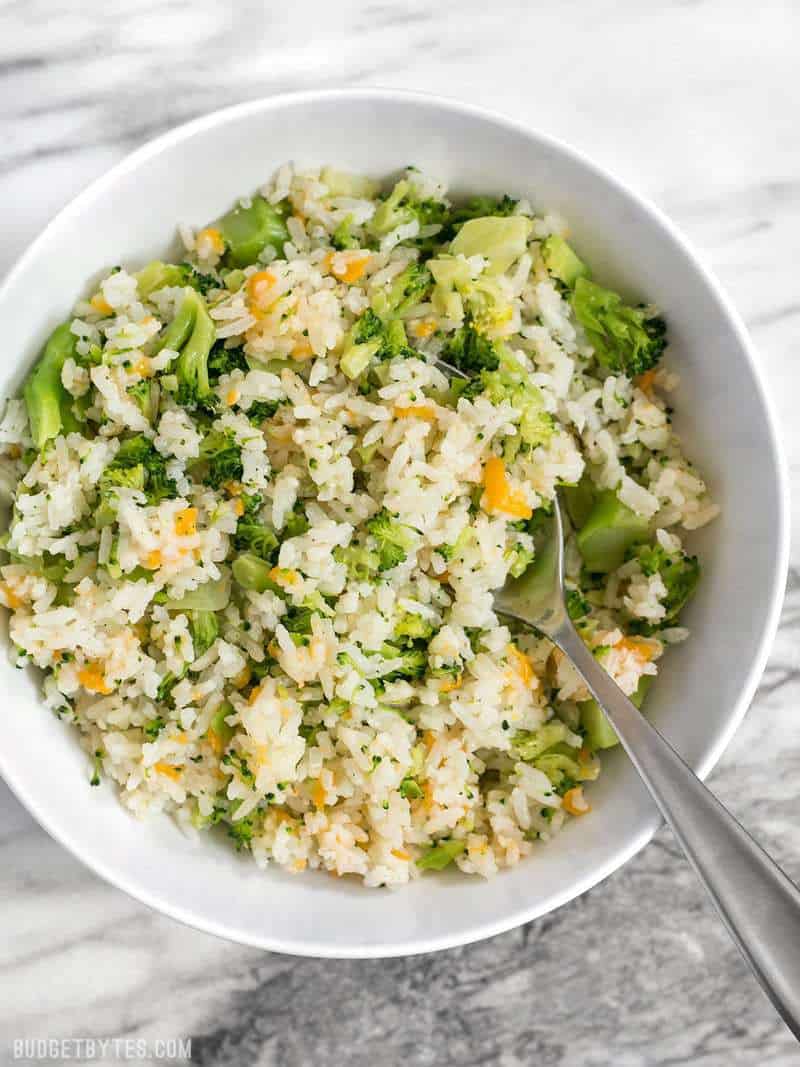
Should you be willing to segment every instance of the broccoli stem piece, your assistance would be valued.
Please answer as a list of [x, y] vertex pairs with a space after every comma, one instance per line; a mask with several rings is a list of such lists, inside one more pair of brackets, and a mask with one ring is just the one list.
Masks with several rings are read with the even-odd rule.
[[191, 610], [188, 615], [195, 659], [199, 659], [209, 649], [216, 639], [219, 633], [219, 623], [215, 612], [207, 610]]
[[41, 449], [47, 441], [56, 437], [62, 432], [68, 433], [78, 428], [78, 424], [71, 410], [71, 398], [61, 383], [61, 372], [66, 359], [75, 355], [76, 338], [71, 332], [69, 323], [63, 323], [56, 328], [50, 336], [39, 359], [24, 385], [23, 393], [29, 419], [33, 441], [36, 448]]
[[[614, 747], [619, 743], [619, 739], [596, 700], [591, 699], [579, 704], [581, 726], [584, 730], [587, 744], [594, 751]], [[652, 675], [644, 675], [640, 678], [637, 690], [628, 698], [640, 710], [653, 679]]]
[[588, 276], [589, 270], [567, 242], [560, 236], [553, 234], [548, 237], [542, 242], [541, 249], [542, 258], [549, 272], [566, 286], [571, 289], [579, 277]]
[[179, 598], [171, 598], [164, 601], [164, 607], [171, 611], [193, 612], [216, 612], [224, 610], [228, 605], [230, 598], [230, 578], [227, 574], [220, 578], [206, 582], [196, 588], [185, 593]]
[[184, 303], [188, 302], [194, 305], [194, 321], [190, 335], [181, 349], [176, 366], [176, 373], [179, 385], [178, 398], [180, 402], [192, 402], [207, 396], [211, 391], [208, 374], [208, 358], [215, 339], [215, 326], [208, 312], [204, 299], [194, 289], [187, 289]]
[[223, 701], [216, 710], [209, 725], [208, 732], [213, 735], [213, 739], [218, 743], [218, 747], [223, 751], [228, 745], [234, 733], [234, 729], [224, 720], [235, 711], [229, 701]]
[[245, 207], [239, 204], [220, 219], [217, 224], [226, 244], [225, 262], [230, 267], [241, 268], [254, 264], [265, 247], [270, 245], [278, 255], [283, 255], [283, 246], [289, 239], [289, 233], [280, 211], [261, 196], [254, 196], [249, 206]]
[[179, 352], [187, 341], [192, 332], [195, 322], [197, 306], [193, 297], [194, 291], [187, 287], [184, 291], [184, 298], [174, 317], [159, 339], [155, 347], [156, 353], [164, 348]]
[[634, 545], [645, 540], [648, 536], [649, 526], [648, 520], [638, 515], [621, 502], [614, 490], [604, 490], [598, 494], [589, 516], [577, 535], [577, 544], [587, 570], [593, 573], [608, 573], [617, 569], [624, 561], [627, 550]]
[[141, 299], [146, 299], [151, 293], [167, 286], [182, 286], [186, 284], [189, 271], [186, 265], [171, 264], [156, 260], [149, 263], [143, 268], [134, 274], [137, 281], [138, 292]]
[[262, 593], [268, 590], [282, 595], [282, 591], [270, 577], [272, 568], [270, 564], [251, 553], [242, 553], [233, 561], [232, 568], [234, 579], [243, 589]]

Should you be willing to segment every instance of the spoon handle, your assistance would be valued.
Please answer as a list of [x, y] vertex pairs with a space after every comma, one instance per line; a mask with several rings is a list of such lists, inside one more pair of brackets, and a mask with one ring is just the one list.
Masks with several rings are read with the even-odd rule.
[[590, 652], [572, 626], [565, 622], [551, 637], [573, 663], [606, 714], [633, 763], [681, 845], [749, 966], [790, 1030], [800, 1041], [800, 891], [696, 776], [664, 738], [631, 703]]

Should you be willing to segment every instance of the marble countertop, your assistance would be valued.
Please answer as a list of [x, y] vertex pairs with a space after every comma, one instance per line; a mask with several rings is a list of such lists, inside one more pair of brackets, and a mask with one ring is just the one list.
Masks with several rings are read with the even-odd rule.
[[[658, 203], [706, 254], [751, 328], [781, 418], [793, 479], [800, 479], [800, 425], [797, 420], [800, 214], [800, 87], [797, 76], [800, 7], [785, 0], [663, 0], [537, 0], [408, 0], [404, 3], [302, 0], [283, 9], [249, 0], [228, 6], [211, 0], [85, 3], [81, 0], [9, 0], [0, 7], [0, 274], [59, 206], [133, 147], [181, 121], [232, 102], [288, 89], [346, 84], [399, 86], [445, 93], [490, 106], [573, 143]], [[478, 945], [407, 960], [338, 962], [295, 959], [230, 945], [162, 918], [97, 879], [47, 836], [0, 783], [0, 890], [4, 935], [0, 940], [0, 1062], [13, 1062], [15, 1038], [92, 1037], [155, 1041], [191, 1036], [193, 1063], [228, 1065], [389, 1064], [599, 1067], [690, 1064], [694, 1067], [782, 1066], [800, 1062], [797, 1047], [744, 967], [667, 830], [609, 880], [553, 915]], [[796, 523], [789, 590], [780, 632], [752, 710], [710, 780], [719, 795], [795, 877], [800, 876], [800, 822], [794, 809], [800, 765], [798, 628], [800, 616], [800, 524]]]

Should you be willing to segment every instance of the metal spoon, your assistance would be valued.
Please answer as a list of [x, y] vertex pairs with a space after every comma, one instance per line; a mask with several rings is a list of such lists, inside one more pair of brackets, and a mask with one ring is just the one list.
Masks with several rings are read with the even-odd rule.
[[553, 529], [527, 573], [509, 583], [495, 595], [495, 610], [535, 628], [561, 649], [578, 671], [602, 709], [706, 889], [740, 951], [788, 1027], [800, 1040], [800, 891], [703, 784], [670, 745], [629, 700], [593, 656], [573, 626], [566, 609], [563, 580], [563, 526], [559, 503], [555, 500]]

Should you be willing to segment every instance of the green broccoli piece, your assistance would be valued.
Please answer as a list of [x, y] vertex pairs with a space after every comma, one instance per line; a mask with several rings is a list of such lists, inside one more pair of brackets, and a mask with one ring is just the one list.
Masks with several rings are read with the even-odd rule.
[[340, 251], [359, 247], [358, 242], [351, 234], [351, 230], [353, 223], [352, 215], [347, 215], [338, 225], [334, 231], [331, 238], [331, 243], [335, 249]]
[[406, 777], [401, 782], [399, 789], [400, 796], [404, 799], [412, 800], [419, 799], [424, 796], [424, 791], [414, 777]]
[[589, 614], [590, 609], [590, 605], [588, 601], [578, 589], [572, 589], [567, 592], [566, 603], [568, 616], [573, 621], [577, 621]]
[[289, 633], [293, 635], [309, 635], [312, 631], [311, 622], [313, 615], [317, 613], [313, 608], [306, 606], [291, 606], [286, 614], [281, 617], [281, 622]]
[[422, 870], [434, 870], [439, 871], [445, 868], [464, 852], [466, 845], [464, 840], [441, 840], [427, 850], [417, 861], [417, 867]]
[[567, 726], [560, 719], [554, 719], [533, 731], [518, 730], [512, 737], [512, 748], [521, 760], [531, 763], [554, 746], [565, 741], [569, 732]]
[[234, 370], [239, 369], [246, 373], [249, 369], [244, 350], [241, 346], [225, 347], [224, 341], [216, 341], [210, 351], [208, 361], [208, 375], [210, 381], [216, 382], [222, 374], [229, 374]]
[[373, 358], [382, 361], [400, 357], [405, 358], [416, 354], [408, 344], [404, 326], [401, 320], [392, 319], [385, 323], [372, 309], [367, 309], [359, 318], [345, 340], [340, 361], [340, 368], [345, 375], [352, 380], [365, 370]]
[[405, 643], [409, 644], [417, 640], [427, 640], [434, 634], [434, 626], [420, 615], [412, 613], [405, 613], [397, 622], [394, 629], [394, 639], [406, 639]]
[[227, 835], [234, 841], [237, 852], [243, 849], [250, 849], [254, 830], [253, 819], [248, 817], [233, 821], [227, 825]]
[[112, 462], [105, 470], [100, 480], [101, 499], [105, 497], [106, 502], [110, 502], [109, 494], [113, 494], [113, 488], [123, 486], [144, 490], [148, 504], [154, 505], [167, 498], [174, 498], [177, 494], [176, 482], [167, 476], [166, 460], [154, 447], [151, 441], [143, 435], [139, 434], [125, 439], [121, 444]]
[[275, 534], [270, 528], [258, 523], [249, 522], [245, 521], [245, 515], [239, 519], [234, 537], [234, 547], [241, 551], [247, 550], [262, 559], [268, 561], [272, 560], [278, 545], [278, 540]]
[[511, 460], [523, 443], [532, 448], [548, 442], [554, 432], [555, 424], [551, 415], [545, 410], [543, 395], [537, 387], [526, 380], [524, 372], [507, 354], [503, 348], [500, 369], [481, 372], [481, 380], [484, 393], [492, 403], [497, 404], [507, 401], [520, 412], [519, 434], [506, 438], [505, 459]]
[[182, 406], [191, 406], [196, 404], [212, 392], [208, 374], [208, 361], [210, 352], [215, 339], [215, 326], [209, 314], [204, 300], [196, 290], [187, 288], [184, 303], [194, 307], [194, 317], [191, 332], [179, 352], [175, 370], [178, 383], [177, 399]]
[[300, 536], [304, 534], [308, 531], [310, 525], [301, 505], [296, 504], [294, 509], [285, 516], [283, 532], [285, 538], [291, 538]]
[[443, 360], [470, 376], [477, 375], [484, 371], [496, 371], [500, 364], [500, 355], [495, 345], [475, 328], [472, 318], [467, 316], [463, 325], [446, 341], [442, 353]]
[[548, 237], [542, 242], [541, 249], [542, 258], [549, 272], [564, 285], [569, 288], [573, 287], [577, 279], [582, 276], [588, 276], [589, 272], [587, 267], [570, 246], [562, 237], [554, 234]]
[[509, 570], [509, 575], [513, 578], [518, 578], [526, 571], [535, 558], [535, 552], [533, 548], [528, 548], [521, 544], [517, 543], [510, 549], [512, 558]]
[[381, 678], [385, 682], [389, 681], [406, 680], [411, 681], [418, 680], [424, 676], [428, 664], [427, 655], [424, 650], [417, 648], [400, 649], [390, 644], [384, 644], [381, 649], [381, 653], [385, 658], [394, 660], [400, 658], [402, 661], [400, 665]]
[[78, 423], [72, 411], [72, 397], [61, 383], [61, 372], [67, 358], [74, 358], [77, 338], [71, 332], [70, 323], [63, 323], [55, 329], [48, 339], [41, 356], [25, 382], [23, 394], [27, 410], [34, 444], [37, 449], [41, 449], [47, 441], [63, 433], [68, 433], [78, 429]]
[[371, 308], [367, 308], [354, 324], [352, 340], [356, 344], [363, 344], [376, 339], [381, 339], [383, 334], [384, 326], [382, 321], [379, 317]]
[[433, 283], [433, 278], [428, 268], [423, 263], [412, 262], [398, 275], [393, 279], [389, 286], [374, 293], [371, 303], [373, 311], [383, 320], [393, 317], [400, 317], [422, 302], [426, 297]]
[[132, 467], [126, 468], [119, 468], [109, 465], [103, 472], [98, 482], [99, 502], [95, 515], [95, 522], [99, 527], [108, 526], [115, 520], [118, 501], [117, 489], [124, 488], [144, 491], [146, 477], [144, 465], [140, 463]]
[[349, 579], [357, 581], [371, 581], [380, 566], [380, 558], [378, 553], [363, 546], [355, 545], [344, 547], [336, 547], [333, 554], [336, 561], [346, 566]]
[[152, 742], [156, 740], [160, 733], [166, 726], [166, 722], [163, 717], [159, 716], [148, 722], [142, 729], [148, 741]]
[[219, 624], [216, 614], [212, 611], [197, 611], [187, 612], [192, 639], [195, 659], [199, 659], [211, 646], [219, 635]]
[[666, 599], [663, 601], [666, 613], [659, 626], [676, 621], [688, 601], [695, 592], [700, 576], [700, 566], [697, 557], [688, 555], [682, 552], [670, 554], [659, 545], [640, 547], [636, 552], [636, 556], [645, 575], [660, 574], [667, 591]]
[[234, 268], [243, 268], [256, 263], [263, 249], [270, 245], [279, 256], [283, 255], [284, 245], [290, 238], [283, 214], [283, 209], [271, 204], [260, 195], [251, 197], [249, 205], [245, 207], [240, 203], [220, 219], [217, 224], [226, 245], [224, 260], [227, 265]]
[[126, 391], [149, 423], [154, 423], [158, 412], [156, 403], [158, 394], [154, 381], [142, 380], [135, 384], [127, 387]]
[[235, 558], [232, 564], [232, 571], [234, 579], [243, 589], [262, 593], [268, 590], [282, 596], [284, 595], [281, 589], [270, 577], [271, 567], [270, 563], [249, 552], [245, 552]]
[[227, 481], [239, 481], [243, 475], [243, 469], [241, 457], [241, 449], [230, 431], [211, 430], [202, 441], [198, 458], [190, 465], [194, 468], [206, 470], [203, 483], [217, 489]]
[[448, 210], [445, 203], [431, 198], [421, 199], [411, 181], [404, 179], [396, 183], [389, 195], [380, 203], [368, 225], [369, 230], [375, 237], [381, 237], [402, 225], [417, 219], [421, 227], [436, 224], [441, 224], [446, 220]]
[[379, 557], [379, 571], [383, 572], [396, 566], [406, 559], [407, 554], [414, 542], [412, 529], [398, 522], [385, 507], [375, 514], [366, 524], [367, 531], [375, 540]]
[[665, 321], [659, 317], [648, 317], [643, 309], [626, 306], [619, 295], [590, 281], [585, 277], [579, 277], [575, 283], [572, 299], [572, 306], [592, 345], [598, 362], [612, 372], [624, 373], [629, 379], [646, 372], [657, 364], [667, 344]]
[[259, 400], [252, 403], [246, 413], [249, 420], [254, 426], [261, 426], [261, 424], [274, 416], [280, 405], [280, 401], [271, 401]]
[[263, 503], [263, 499], [261, 495], [257, 493], [243, 493], [241, 499], [244, 510], [240, 520], [245, 523], [257, 523]]
[[476, 196], [469, 199], [463, 204], [452, 209], [447, 218], [442, 232], [436, 236], [443, 242], [451, 241], [460, 227], [465, 222], [473, 218], [492, 217], [504, 217], [514, 214], [518, 201], [505, 195], [499, 199], [487, 196]]
[[198, 291], [201, 295], [205, 296], [211, 289], [220, 288], [220, 282], [213, 274], [201, 272], [191, 264], [186, 264], [188, 269], [186, 283]]

